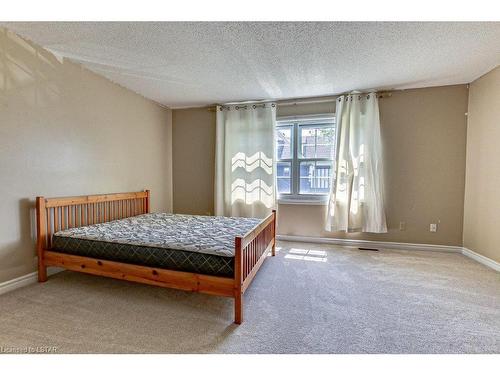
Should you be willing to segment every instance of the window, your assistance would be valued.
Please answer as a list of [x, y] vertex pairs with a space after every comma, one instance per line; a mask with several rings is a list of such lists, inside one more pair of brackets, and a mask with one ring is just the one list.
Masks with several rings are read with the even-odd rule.
[[278, 120], [277, 125], [276, 143], [277, 159], [277, 191], [279, 200], [308, 201], [324, 201], [329, 193], [335, 152], [335, 118], [331, 115], [323, 115], [289, 119], [283, 118]]

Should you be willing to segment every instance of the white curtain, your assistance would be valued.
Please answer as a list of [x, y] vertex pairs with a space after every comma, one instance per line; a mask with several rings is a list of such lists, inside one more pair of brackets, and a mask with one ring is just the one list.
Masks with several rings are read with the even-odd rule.
[[332, 181], [326, 220], [326, 231], [364, 232], [383, 233], [387, 232], [386, 219], [384, 209], [384, 197], [382, 151], [378, 99], [375, 93], [363, 94], [352, 94], [338, 98], [336, 104], [337, 139], [335, 171]]
[[258, 217], [265, 217], [275, 205], [275, 175], [274, 160], [276, 111], [274, 102], [263, 104], [243, 104], [217, 107], [216, 140], [215, 212], [219, 216]]

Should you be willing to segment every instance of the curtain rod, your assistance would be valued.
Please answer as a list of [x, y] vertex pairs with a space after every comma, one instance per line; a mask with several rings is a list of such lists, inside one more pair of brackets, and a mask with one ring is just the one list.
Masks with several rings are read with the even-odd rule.
[[[272, 107], [276, 107], [276, 104], [273, 102], [266, 103], [262, 103], [258, 102], [260, 103], [253, 103], [255, 104], [250, 103], [244, 104], [246, 103], [242, 103], [235, 105], [234, 104], [234, 109], [238, 110], [241, 109], [247, 109], [251, 106], [254, 110], [255, 109], [259, 107], [264, 108], [267, 106], [265, 105], [270, 103], [271, 108]], [[230, 110], [231, 106], [231, 104], [227, 104], [229, 105], [221, 105], [219, 106], [221, 111], [224, 110]]]
[[[368, 94], [363, 92], [357, 93], [351, 93], [344, 93], [336, 95], [319, 97], [318, 97], [291, 99], [276, 100], [258, 101], [259, 104], [271, 103], [275, 103], [279, 106], [291, 106], [301, 104], [312, 104], [332, 102], [332, 104], [336, 101], [338, 97], [345, 95], [353, 95]], [[376, 93], [378, 98], [382, 99], [385, 98], [392, 97], [392, 91], [384, 90]], [[208, 111], [215, 112], [217, 104], [207, 107]], [[241, 106], [245, 106], [246, 104], [242, 102]]]
[[[288, 106], [300, 104], [312, 104], [330, 102], [335, 102], [339, 96], [343, 96], [354, 95], [358, 95], [369, 94], [367, 93], [362, 92], [358, 93], [344, 93], [336, 95], [324, 97], [314, 97], [309, 99], [307, 98], [300, 98], [296, 100], [288, 99], [280, 101], [275, 102], [280, 106]], [[380, 91], [376, 93], [378, 98], [386, 98], [392, 96], [392, 91]]]

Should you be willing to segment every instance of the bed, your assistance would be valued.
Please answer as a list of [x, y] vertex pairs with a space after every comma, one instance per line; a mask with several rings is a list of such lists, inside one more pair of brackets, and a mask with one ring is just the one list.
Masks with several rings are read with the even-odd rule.
[[41, 283], [47, 280], [47, 267], [54, 266], [85, 273], [159, 286], [234, 298], [234, 323], [241, 324], [243, 320], [243, 295], [268, 255], [275, 255], [276, 214], [274, 210], [264, 219], [209, 216], [179, 215], [164, 213], [150, 213], [150, 191], [146, 190], [139, 192], [55, 198], [36, 197], [37, 228], [38, 279]]

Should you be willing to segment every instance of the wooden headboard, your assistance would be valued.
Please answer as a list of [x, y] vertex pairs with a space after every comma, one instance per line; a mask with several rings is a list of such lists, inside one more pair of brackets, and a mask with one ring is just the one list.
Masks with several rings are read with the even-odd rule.
[[90, 195], [67, 197], [52, 198], [36, 197], [37, 245], [37, 249], [39, 260], [43, 255], [43, 250], [52, 248], [52, 234], [61, 230], [95, 224], [138, 215], [150, 212], [150, 190], [126, 193], [117, 193], [101, 195]]

